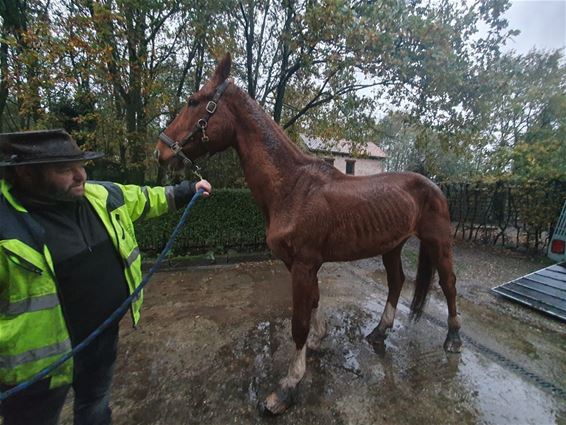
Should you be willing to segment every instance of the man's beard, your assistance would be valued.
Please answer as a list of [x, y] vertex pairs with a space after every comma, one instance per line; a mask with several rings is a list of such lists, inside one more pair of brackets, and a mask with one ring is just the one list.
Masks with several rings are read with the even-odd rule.
[[35, 198], [41, 201], [52, 203], [53, 202], [76, 202], [83, 198], [83, 195], [76, 195], [71, 192], [71, 189], [77, 185], [74, 185], [66, 189], [58, 187], [45, 180], [41, 173], [34, 174], [32, 178], [34, 189]]
[[83, 198], [83, 195], [76, 195], [71, 192], [71, 187], [67, 190], [62, 190], [57, 188], [53, 188], [53, 189], [49, 194], [49, 198], [54, 201], [59, 202], [74, 202], [78, 201]]

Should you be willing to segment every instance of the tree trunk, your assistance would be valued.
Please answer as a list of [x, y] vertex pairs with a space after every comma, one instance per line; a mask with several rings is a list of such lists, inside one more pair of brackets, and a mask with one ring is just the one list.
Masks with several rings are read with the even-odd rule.
[[285, 0], [284, 2], [286, 9], [286, 18], [282, 38], [282, 56], [279, 81], [277, 86], [273, 116], [273, 118], [276, 123], [280, 123], [281, 119], [286, 87], [288, 79], [288, 73], [289, 58], [291, 53], [288, 40], [290, 36], [291, 25], [293, 17], [293, 7], [292, 0]]

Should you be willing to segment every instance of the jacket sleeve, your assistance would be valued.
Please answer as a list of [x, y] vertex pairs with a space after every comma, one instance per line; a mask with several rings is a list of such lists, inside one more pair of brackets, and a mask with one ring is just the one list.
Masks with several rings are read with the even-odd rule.
[[174, 204], [173, 190], [168, 187], [155, 187], [131, 185], [119, 185], [123, 193], [125, 206], [132, 221], [135, 221], [141, 218], [151, 218], [159, 216], [175, 209]]
[[150, 218], [157, 217], [165, 213], [184, 207], [190, 200], [195, 193], [195, 182], [184, 181], [174, 186], [154, 187], [130, 185], [120, 185], [123, 193], [125, 203], [132, 221], [135, 221], [141, 218]]
[[182, 182], [172, 187], [175, 206], [176, 210], [182, 208], [188, 204], [196, 192], [195, 186], [197, 182], [182, 181]]

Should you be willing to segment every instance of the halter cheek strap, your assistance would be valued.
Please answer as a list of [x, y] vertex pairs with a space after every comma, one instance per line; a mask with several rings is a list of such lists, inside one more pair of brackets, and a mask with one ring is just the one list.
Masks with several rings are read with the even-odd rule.
[[220, 86], [218, 86], [212, 99], [207, 104], [205, 109], [207, 113], [204, 117], [198, 120], [193, 129], [181, 142], [177, 142], [168, 136], [163, 132], [160, 133], [159, 138], [164, 143], [173, 151], [174, 155], [182, 159], [183, 163], [196, 169], [195, 174], [199, 175], [198, 172], [200, 169], [197, 165], [186, 156], [182, 150], [183, 146], [190, 142], [198, 131], [202, 133], [201, 141], [208, 152], [211, 153], [208, 146], [209, 138], [206, 133], [206, 129], [208, 125], [208, 121], [216, 110], [219, 99], [227, 87], [231, 80], [226, 79]]

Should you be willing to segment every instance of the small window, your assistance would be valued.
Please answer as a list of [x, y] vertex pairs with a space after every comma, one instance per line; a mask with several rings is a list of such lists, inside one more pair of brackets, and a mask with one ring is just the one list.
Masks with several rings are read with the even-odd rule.
[[346, 160], [346, 174], [350, 175], [354, 175], [355, 173], [355, 160]]
[[335, 162], [334, 158], [328, 157], [323, 159], [325, 160], [324, 161], [329, 164], [333, 166], [334, 166], [334, 160]]

